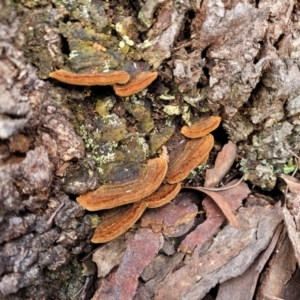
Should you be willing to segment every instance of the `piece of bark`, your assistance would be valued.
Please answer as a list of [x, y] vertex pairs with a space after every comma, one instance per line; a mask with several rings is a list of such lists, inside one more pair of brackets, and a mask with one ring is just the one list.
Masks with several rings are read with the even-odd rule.
[[173, 245], [170, 241], [164, 240], [163, 247], [162, 245], [161, 252], [164, 253], [169, 256], [173, 255], [175, 253], [174, 244]]
[[128, 231], [126, 234], [119, 237], [115, 239], [110, 242], [103, 245], [104, 246], [98, 249], [98, 250], [94, 252], [92, 260], [97, 264], [98, 276], [99, 277], [106, 277], [112, 269], [120, 263], [124, 252], [126, 248], [126, 244], [125, 241], [129, 239], [134, 235]]
[[274, 235], [270, 244], [266, 250], [256, 258], [253, 264], [241, 275], [231, 279], [221, 284], [218, 289], [218, 294], [216, 300], [225, 300], [230, 299], [241, 300], [245, 300], [245, 295], [247, 295], [247, 299], [253, 299], [254, 294], [256, 289], [258, 279], [261, 272], [271, 255], [275, 248], [283, 228], [283, 224], [280, 224], [277, 229]]
[[[296, 278], [296, 282], [293, 283], [293, 277], [297, 268], [297, 262], [294, 255], [293, 247], [288, 237], [284, 231], [279, 241], [277, 246], [277, 250], [272, 256], [260, 279], [260, 285], [257, 292], [256, 297], [257, 300], [270, 299], [282, 299], [295, 300], [299, 299], [300, 295], [299, 282], [299, 272]], [[293, 292], [288, 289], [289, 284], [294, 285]]]
[[294, 249], [296, 260], [300, 266], [300, 181], [294, 177], [283, 174], [280, 176], [287, 184], [291, 194], [290, 193], [286, 195], [286, 205], [284, 205], [283, 210], [284, 219], [289, 237]]
[[[162, 232], [164, 235], [173, 237], [180, 236], [189, 230], [193, 225], [193, 221], [198, 212], [197, 206], [189, 199], [183, 196], [180, 196], [181, 200], [170, 203], [160, 208], [150, 210], [144, 214], [141, 220], [141, 227], [146, 227], [150, 228], [155, 232]], [[180, 194], [175, 198], [178, 200]], [[188, 227], [182, 226], [183, 225], [188, 225]]]
[[[159, 13], [156, 17], [156, 21], [152, 28], [149, 31], [147, 35], [149, 42], [145, 41], [144, 44], [140, 45], [141, 49], [146, 48], [143, 52], [143, 58], [147, 61], [155, 68], [159, 67], [163, 60], [170, 57], [173, 44], [182, 27], [184, 20], [184, 16], [187, 11], [190, 7], [189, 3], [183, 3], [182, 5], [178, 6], [166, 0], [166, 4], [164, 4]], [[147, 44], [152, 46], [147, 48]]]
[[204, 187], [211, 187], [216, 185], [221, 182], [221, 181], [228, 172], [234, 162], [236, 155], [236, 145], [230, 141], [222, 148], [222, 149], [218, 154], [213, 168], [211, 169], [207, 169], [206, 172], [205, 178]]
[[92, 299], [95, 300], [116, 300], [114, 299], [123, 300], [130, 300], [134, 297], [138, 284], [138, 278], [146, 266], [151, 262], [162, 246], [163, 242], [163, 238], [161, 234], [154, 234], [151, 230], [142, 228], [138, 231], [128, 244], [119, 267], [115, 273], [111, 277], [108, 281], [103, 281], [101, 287], [97, 290]]
[[[217, 205], [208, 197], [203, 200], [202, 204], [206, 212], [206, 220], [201, 224], [183, 240], [179, 247], [179, 251], [190, 253], [197, 247], [197, 252], [201, 250], [202, 245], [212, 237], [225, 220], [225, 216]], [[242, 201], [250, 192], [250, 191], [246, 183], [242, 182], [235, 187], [231, 189], [218, 192], [227, 200], [233, 211], [235, 211], [241, 205]], [[229, 185], [233, 184], [237, 181], [232, 181]]]
[[[297, 227], [298, 224], [295, 223], [295, 218], [291, 212], [292, 211], [288, 210], [284, 205], [283, 210], [284, 220], [285, 222], [288, 234], [289, 237], [294, 249], [294, 254], [296, 259], [298, 263], [299, 266], [300, 264], [300, 232]], [[294, 196], [298, 198], [300, 197], [298, 196]], [[298, 217], [299, 219], [299, 215], [295, 217]], [[299, 198], [298, 201], [299, 203]]]
[[137, 289], [136, 293], [133, 299], [134, 300], [151, 300], [151, 298], [149, 294], [149, 293], [145, 287], [145, 285], [144, 284], [140, 284]]
[[171, 290], [173, 299], [200, 299], [204, 297], [209, 290], [217, 284], [242, 274], [252, 263], [262, 250], [268, 246], [277, 227], [282, 220], [281, 207], [268, 206], [266, 207], [243, 208], [239, 210], [238, 217], [240, 225], [239, 231], [228, 225], [219, 233], [208, 250], [199, 259], [199, 264], [196, 273], [192, 263], [186, 264], [181, 268], [169, 273], [165, 280], [159, 286], [155, 295], [155, 300], [167, 299]]
[[168, 257], [162, 254], [160, 254], [146, 267], [141, 275], [142, 280], [146, 282], [145, 283], [144, 285], [152, 298], [158, 286], [159, 285], [170, 271], [181, 262], [185, 254], [181, 253], [175, 253], [172, 257]]

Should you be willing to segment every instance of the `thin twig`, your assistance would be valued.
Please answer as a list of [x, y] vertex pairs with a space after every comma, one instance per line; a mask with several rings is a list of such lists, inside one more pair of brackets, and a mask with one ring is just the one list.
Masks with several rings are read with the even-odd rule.
[[[227, 190], [232, 188], [238, 185], [243, 181], [243, 176], [238, 182], [230, 186], [216, 188], [202, 187], [201, 188], [202, 190], [213, 191], [215, 192]], [[185, 189], [189, 189], [198, 190], [198, 188], [196, 187], [182, 187]]]
[[64, 202], [63, 201], [60, 205], [53, 213], [50, 217], [48, 221], [47, 220], [47, 225], [50, 225], [53, 221], [53, 220], [60, 209], [64, 206]]

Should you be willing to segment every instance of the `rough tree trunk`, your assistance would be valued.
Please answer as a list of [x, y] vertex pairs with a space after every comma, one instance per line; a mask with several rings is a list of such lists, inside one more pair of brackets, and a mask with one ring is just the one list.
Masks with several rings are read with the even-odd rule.
[[[97, 213], [87, 213], [75, 200], [76, 196], [96, 188], [100, 183], [130, 179], [139, 173], [140, 164], [155, 154], [162, 145], [168, 143], [170, 150], [178, 147], [180, 127], [212, 114], [222, 117], [222, 125], [215, 135], [216, 147], [207, 164], [213, 165], [216, 149], [229, 140], [237, 145], [236, 168], [244, 174], [244, 179], [264, 190], [273, 191], [279, 173], [293, 171], [296, 167], [290, 151], [298, 152], [300, 148], [300, 61], [300, 11], [299, 4], [296, 0], [228, 1], [215, 0], [151, 1], [94, 1], [26, 0], [18, 1], [0, 0], [0, 195], [0, 299], [72, 299], [83, 285], [82, 299], [90, 299], [94, 283], [95, 267], [89, 259], [83, 263], [79, 260], [93, 250], [90, 240], [93, 230], [99, 221]], [[100, 72], [117, 69], [126, 71], [132, 75], [141, 70], [158, 71], [160, 77], [146, 90], [127, 98], [117, 97], [111, 87], [89, 87], [68, 85], [49, 79], [50, 72], [61, 67], [77, 73]], [[168, 268], [183, 261], [182, 252], [161, 260]], [[189, 185], [200, 185], [203, 181], [202, 171], [198, 169], [189, 176]], [[145, 293], [145, 286], [141, 286], [137, 299], [154, 299], [153, 286]], [[196, 295], [191, 288], [185, 299], [201, 299], [199, 289]], [[270, 231], [274, 232], [278, 223], [272, 223]], [[226, 275], [220, 282], [238, 274]], [[144, 274], [144, 283], [152, 279]], [[257, 258], [252, 257], [248, 265]]]

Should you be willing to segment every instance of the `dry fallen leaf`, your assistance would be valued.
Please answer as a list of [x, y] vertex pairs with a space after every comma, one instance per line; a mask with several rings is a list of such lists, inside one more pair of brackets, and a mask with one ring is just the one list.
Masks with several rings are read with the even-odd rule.
[[226, 145], [224, 145], [222, 149], [218, 154], [216, 159], [215, 162], [214, 168], [206, 170], [205, 181], [204, 186], [207, 187], [212, 187], [220, 183], [223, 178], [229, 171], [231, 167], [234, 162], [236, 155], [236, 146], [233, 142], [229, 141]]
[[300, 181], [293, 177], [288, 175], [282, 174], [279, 176], [285, 181], [288, 186], [288, 187], [292, 194], [293, 193], [300, 194]]
[[[202, 202], [203, 207], [206, 212], [206, 219], [204, 222], [197, 226], [197, 228], [188, 235], [185, 238], [180, 245], [179, 250], [185, 252], [190, 253], [194, 250], [196, 256], [199, 252], [204, 243], [211, 239], [225, 220], [225, 217], [220, 209], [215, 202], [211, 200], [211, 198], [207, 196]], [[241, 182], [233, 189], [220, 191], [219, 194], [224, 197], [229, 204], [233, 212], [242, 205], [242, 200], [246, 198], [250, 191], [247, 184], [245, 182]], [[229, 185], [235, 184], [237, 181], [236, 179], [228, 184]]]
[[225, 215], [229, 222], [234, 228], [238, 228], [239, 226], [238, 222], [235, 215], [234, 215], [230, 206], [225, 198], [217, 192], [204, 189], [200, 187], [197, 187], [192, 189], [200, 191], [212, 198], [222, 211], [224, 215]]

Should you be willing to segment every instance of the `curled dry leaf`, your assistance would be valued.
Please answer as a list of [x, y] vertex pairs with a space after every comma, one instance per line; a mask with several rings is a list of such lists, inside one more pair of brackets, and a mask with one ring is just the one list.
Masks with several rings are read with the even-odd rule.
[[227, 174], [231, 167], [234, 162], [236, 155], [236, 145], [230, 141], [222, 148], [222, 149], [218, 154], [215, 163], [214, 168], [206, 170], [206, 173], [204, 186], [207, 187], [211, 187], [216, 185], [220, 183], [224, 176]]
[[[202, 204], [203, 207], [206, 212], [206, 220], [202, 223], [196, 227], [196, 229], [186, 236], [179, 247], [179, 251], [191, 253], [194, 251], [196, 257], [204, 243], [211, 239], [218, 230], [225, 220], [225, 216], [215, 202], [208, 196], [203, 199]], [[242, 200], [246, 198], [250, 191], [247, 184], [244, 182], [240, 182], [234, 189], [224, 190], [217, 192], [222, 195], [226, 199], [230, 206], [232, 211], [237, 210], [242, 204]], [[227, 185], [233, 186], [240, 181], [234, 180]]]
[[187, 137], [192, 138], [198, 138], [203, 137], [214, 130], [220, 125], [221, 119], [220, 117], [216, 116], [211, 116], [211, 117], [204, 119], [202, 119], [195, 123], [191, 126], [183, 126], [181, 132], [181, 133]]
[[123, 71], [115, 71], [103, 73], [85, 73], [79, 74], [60, 69], [53, 72], [49, 74], [50, 77], [62, 82], [69, 84], [85, 86], [104, 85], [112, 85], [117, 83], [121, 84], [125, 84], [130, 80], [130, 76], [127, 72]]
[[152, 72], [146, 71], [138, 74], [131, 79], [128, 83], [124, 84], [116, 84], [113, 86], [115, 93], [119, 96], [124, 97], [132, 95], [141, 91], [144, 89], [149, 85], [157, 78], [158, 74], [157, 72]]
[[185, 179], [192, 170], [199, 165], [205, 162], [209, 153], [212, 148], [214, 143], [213, 135], [209, 134], [199, 139], [193, 139], [188, 141], [184, 149], [178, 156], [175, 161], [170, 164], [167, 174], [166, 178], [168, 183], [173, 184], [181, 181]]
[[156, 208], [164, 205], [170, 202], [180, 191], [181, 187], [181, 183], [178, 183], [174, 184], [164, 184], [159, 187], [154, 193], [145, 198], [146, 203], [147, 201], [148, 208]]
[[299, 194], [300, 196], [300, 181], [293, 177], [288, 175], [282, 174], [279, 176], [285, 181], [288, 186], [289, 190], [294, 194]]
[[239, 225], [236, 217], [233, 213], [231, 207], [225, 198], [217, 192], [213, 191], [210, 191], [204, 188], [198, 187], [194, 187], [190, 189], [192, 189], [200, 191], [204, 193], [213, 199], [218, 206], [222, 211], [228, 220], [231, 225], [235, 228], [239, 228]]
[[143, 200], [135, 203], [130, 207], [124, 208], [119, 209], [115, 211], [109, 211], [106, 216], [103, 216], [102, 222], [96, 229], [93, 236], [91, 241], [94, 243], [104, 243], [112, 240], [124, 233], [139, 219], [147, 207], [147, 203]]
[[167, 170], [167, 159], [164, 157], [160, 157], [154, 159], [148, 160], [147, 164], [141, 173], [140, 177], [136, 180], [120, 184], [103, 185], [96, 190], [87, 193], [78, 197], [77, 200], [82, 206], [88, 210], [93, 211], [112, 208], [130, 203], [135, 202], [153, 193], [161, 184], [165, 177]]

